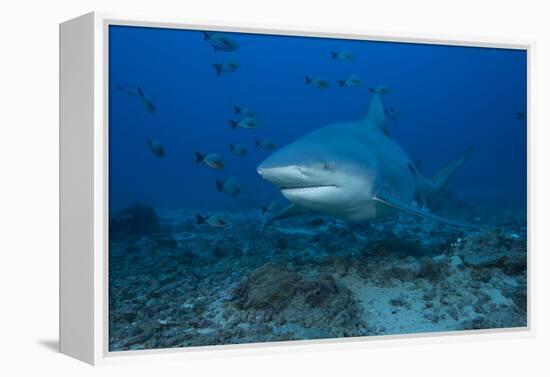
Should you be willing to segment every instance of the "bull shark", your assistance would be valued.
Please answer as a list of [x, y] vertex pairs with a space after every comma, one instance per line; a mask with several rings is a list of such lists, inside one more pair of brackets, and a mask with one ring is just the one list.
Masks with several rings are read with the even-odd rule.
[[427, 219], [457, 226], [464, 226], [465, 224], [438, 216], [426, 208], [436, 209], [438, 195], [461, 165], [467, 160], [471, 152], [471, 147], [429, 179], [424, 177], [400, 145], [389, 135], [380, 94], [373, 93], [366, 116], [361, 120], [328, 125], [311, 132], [272, 154], [258, 166], [257, 171], [262, 177], [280, 189], [282, 195], [292, 203], [271, 217], [268, 222], [310, 211], [321, 212], [343, 220], [358, 221], [383, 219], [404, 212]]

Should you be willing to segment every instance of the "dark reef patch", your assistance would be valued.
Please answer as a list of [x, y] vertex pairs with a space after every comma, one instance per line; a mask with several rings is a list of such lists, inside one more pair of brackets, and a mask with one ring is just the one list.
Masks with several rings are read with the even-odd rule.
[[140, 203], [136, 203], [136, 204], [121, 210], [111, 217], [109, 223], [109, 235], [111, 239], [116, 239], [128, 236], [147, 235], [158, 232], [160, 229], [160, 223], [156, 212], [154, 208], [148, 205]]
[[284, 266], [273, 264], [265, 264], [254, 271], [250, 276], [245, 279], [235, 291], [236, 301], [235, 305], [240, 309], [248, 310], [251, 309], [259, 309], [270, 310], [274, 312], [279, 312], [285, 309], [293, 298], [297, 289], [297, 283], [301, 280], [298, 274], [283, 267]]
[[[299, 273], [288, 269], [283, 266], [267, 263], [254, 271], [240, 283], [234, 292], [234, 306], [245, 313], [255, 313], [254, 316], [285, 323], [305, 329], [317, 329], [319, 337], [338, 336], [350, 336], [358, 331], [366, 331], [366, 327], [361, 318], [361, 311], [350, 290], [337, 284], [333, 276], [327, 273], [310, 275], [303, 272]], [[300, 339], [295, 335], [285, 334], [286, 339]]]

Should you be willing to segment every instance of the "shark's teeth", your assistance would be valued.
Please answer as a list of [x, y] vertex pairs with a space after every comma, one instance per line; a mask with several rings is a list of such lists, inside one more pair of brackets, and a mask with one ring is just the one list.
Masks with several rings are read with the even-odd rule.
[[319, 186], [297, 187], [291, 187], [281, 188], [281, 191], [286, 193], [299, 194], [316, 192], [329, 189], [335, 189], [339, 188], [335, 185], [319, 185]]

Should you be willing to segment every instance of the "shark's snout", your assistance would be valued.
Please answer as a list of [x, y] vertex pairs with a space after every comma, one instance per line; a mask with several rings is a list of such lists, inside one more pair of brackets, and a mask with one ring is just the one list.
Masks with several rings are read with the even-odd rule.
[[303, 175], [300, 166], [283, 166], [267, 167], [261, 164], [257, 169], [258, 174], [273, 184], [279, 187], [293, 186], [304, 180], [303, 179]]

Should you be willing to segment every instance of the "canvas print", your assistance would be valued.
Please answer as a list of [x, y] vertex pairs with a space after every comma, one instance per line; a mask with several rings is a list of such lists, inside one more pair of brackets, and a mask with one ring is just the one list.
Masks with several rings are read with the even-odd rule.
[[527, 327], [527, 52], [523, 50], [422, 44], [127, 26], [109, 26], [109, 121], [109, 351], [116, 351], [445, 332], [482, 329]]

